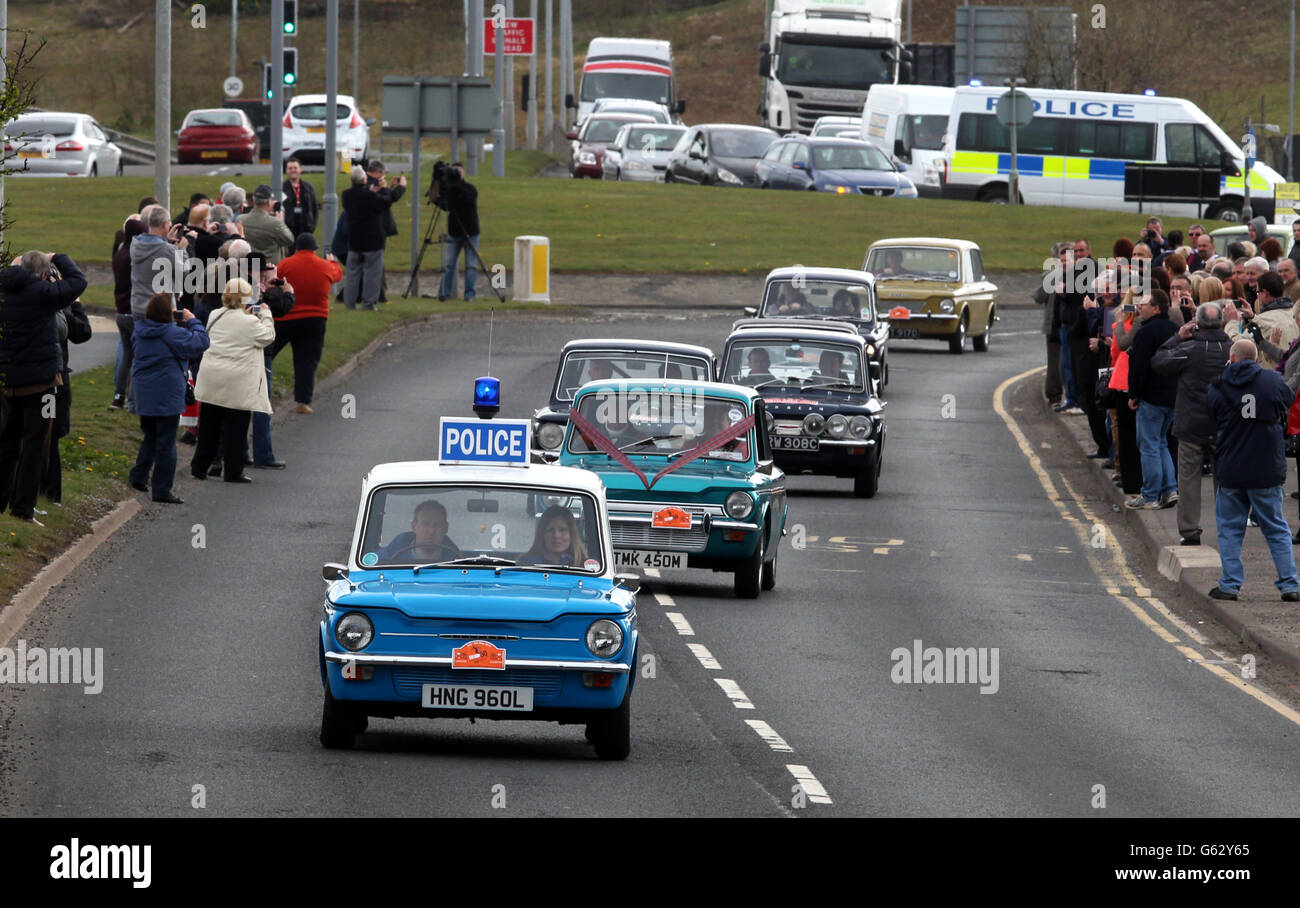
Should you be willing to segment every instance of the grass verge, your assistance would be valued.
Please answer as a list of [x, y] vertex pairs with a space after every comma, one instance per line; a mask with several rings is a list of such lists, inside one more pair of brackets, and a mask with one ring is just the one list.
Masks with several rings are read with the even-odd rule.
[[[63, 470], [63, 503], [58, 507], [40, 498], [37, 507], [48, 511], [42, 528], [0, 512], [0, 604], [4, 604], [53, 558], [65, 551], [76, 538], [88, 532], [93, 521], [109, 512], [119, 500], [133, 494], [126, 482], [141, 439], [138, 419], [124, 411], [107, 409], [113, 394], [112, 365], [75, 373], [72, 382], [71, 434], [60, 441]], [[323, 378], [391, 327], [430, 316], [483, 310], [483, 304], [451, 300], [441, 303], [427, 299], [394, 300], [376, 313], [334, 308], [330, 316], [327, 338], [318, 376]], [[291, 351], [286, 350], [275, 361], [273, 386], [278, 400], [291, 393], [293, 373]], [[491, 302], [491, 306], [504, 310], [551, 309], [542, 303]], [[182, 445], [179, 451], [178, 474], [184, 469], [192, 450]]]

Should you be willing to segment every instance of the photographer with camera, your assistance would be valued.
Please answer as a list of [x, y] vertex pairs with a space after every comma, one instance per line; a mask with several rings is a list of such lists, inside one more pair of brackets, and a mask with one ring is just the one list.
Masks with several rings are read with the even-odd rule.
[[279, 202], [272, 202], [273, 192], [270, 186], [262, 184], [255, 189], [252, 197], [254, 209], [240, 219], [245, 237], [256, 254], [272, 265], [278, 264], [294, 244], [294, 235], [285, 223]]
[[1166, 250], [1166, 241], [1163, 235], [1163, 227], [1161, 219], [1157, 217], [1150, 217], [1147, 222], [1146, 227], [1141, 231], [1138, 242], [1146, 245], [1150, 250], [1153, 259]]
[[383, 165], [373, 161], [374, 173], [369, 175], [360, 165], [355, 165], [351, 172], [352, 187], [340, 194], [347, 223], [348, 256], [344, 298], [346, 308], [355, 309], [359, 298], [364, 309], [377, 310], [383, 275], [384, 249], [387, 237], [387, 220], [392, 218], [391, 205], [405, 192], [406, 178], [402, 176], [393, 181], [391, 190], [382, 180]]
[[1266, 369], [1274, 369], [1281, 356], [1300, 335], [1300, 328], [1291, 316], [1292, 300], [1284, 295], [1281, 280], [1276, 273], [1268, 272], [1258, 278], [1258, 293], [1254, 308], [1243, 298], [1228, 303], [1225, 310], [1227, 336], [1232, 342], [1244, 337], [1257, 344], [1259, 364]]
[[453, 297], [456, 289], [456, 268], [461, 252], [465, 251], [465, 288], [464, 299], [468, 302], [474, 300], [479, 259], [478, 244], [480, 230], [477, 208], [477, 188], [464, 180], [464, 170], [459, 161], [451, 164], [435, 164], [433, 178], [427, 194], [429, 201], [448, 213], [447, 248], [449, 261], [445, 260], [438, 296], [440, 301]]
[[[55, 314], [71, 305], [87, 287], [87, 280], [69, 256], [35, 251], [29, 251], [0, 273], [0, 513], [7, 507], [13, 516], [36, 523], [35, 504], [47, 464], [55, 414], [49, 406], [57, 386], [62, 384], [62, 363]], [[166, 230], [167, 211], [161, 210]]]

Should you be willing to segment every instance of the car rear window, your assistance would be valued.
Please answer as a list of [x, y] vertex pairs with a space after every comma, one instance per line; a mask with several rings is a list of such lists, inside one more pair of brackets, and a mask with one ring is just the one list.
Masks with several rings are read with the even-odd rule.
[[741, 158], [760, 158], [776, 137], [772, 134], [767, 132], [743, 130], [714, 130], [709, 133], [713, 155]]
[[40, 135], [51, 134], [57, 136], [71, 135], [75, 130], [77, 121], [69, 119], [26, 117], [19, 117], [7, 126], [5, 131], [8, 136], [15, 137], [26, 135]]
[[660, 127], [637, 127], [630, 131], [626, 144], [629, 149], [645, 151], [667, 151], [674, 147], [684, 132], [684, 128]]
[[590, 142], [611, 142], [617, 133], [628, 121], [620, 120], [592, 118], [587, 125], [583, 140]]
[[194, 111], [186, 118], [185, 127], [202, 126], [243, 126], [243, 121], [241, 115], [238, 111], [228, 110]]
[[[325, 103], [304, 103], [293, 106], [290, 110], [291, 118], [306, 120], [321, 120], [325, 119], [327, 107]], [[342, 120], [351, 118], [351, 109], [345, 105], [339, 103], [336, 107], [336, 119]]]

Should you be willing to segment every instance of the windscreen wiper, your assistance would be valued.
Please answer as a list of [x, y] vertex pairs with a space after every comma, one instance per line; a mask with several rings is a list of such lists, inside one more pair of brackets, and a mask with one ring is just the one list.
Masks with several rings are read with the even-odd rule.
[[490, 567], [516, 566], [517, 562], [509, 559], [486, 555], [475, 556], [431, 563], [415, 567], [412, 572], [417, 575], [421, 570], [444, 567], [464, 566], [468, 565]]

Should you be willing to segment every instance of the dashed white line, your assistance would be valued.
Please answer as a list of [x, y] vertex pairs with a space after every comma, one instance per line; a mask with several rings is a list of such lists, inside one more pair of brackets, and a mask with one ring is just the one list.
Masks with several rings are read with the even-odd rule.
[[833, 802], [823, 785], [816, 778], [807, 766], [795, 764], [787, 764], [787, 768], [798, 782], [809, 801], [819, 804], [832, 804]]
[[679, 634], [685, 636], [694, 636], [694, 631], [683, 614], [676, 612], [667, 612], [666, 616], [674, 626]]
[[701, 644], [689, 643], [688, 647], [706, 670], [720, 670], [722, 665], [715, 659], [707, 648]]
[[721, 678], [715, 678], [716, 683], [721, 687], [724, 692], [731, 700], [735, 708], [740, 709], [755, 709], [754, 705], [747, 697], [734, 680]]
[[653, 594], [657, 602], [662, 606], [670, 608], [675, 607], [675, 603], [671, 596], [665, 593], [657, 592]]
[[746, 723], [766, 742], [771, 749], [778, 752], [793, 753], [793, 748], [788, 745], [782, 737], [763, 720], [753, 719], [746, 719]]

